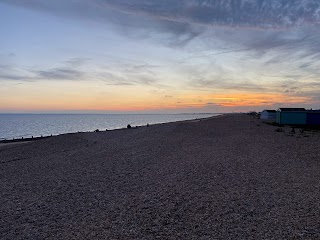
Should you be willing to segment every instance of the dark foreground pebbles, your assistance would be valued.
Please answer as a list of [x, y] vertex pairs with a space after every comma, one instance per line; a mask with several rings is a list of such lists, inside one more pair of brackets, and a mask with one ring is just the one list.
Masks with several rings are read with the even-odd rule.
[[206, 120], [164, 124], [145, 127], [103, 132], [70, 134], [25, 144], [8, 146], [0, 149], [0, 239], [320, 239], [320, 137], [318, 133], [313, 133], [306, 137], [288, 135], [284, 132], [275, 132], [276, 127], [260, 123], [251, 116], [236, 114]]

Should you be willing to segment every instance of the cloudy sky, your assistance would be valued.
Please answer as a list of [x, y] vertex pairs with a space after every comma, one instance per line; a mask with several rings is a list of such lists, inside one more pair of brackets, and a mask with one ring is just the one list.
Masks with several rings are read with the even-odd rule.
[[69, 0], [0, 0], [0, 112], [33, 112], [74, 113], [81, 112], [114, 113], [135, 112], [139, 113], [212, 112], [226, 112], [271, 109], [291, 106], [313, 108], [320, 108], [320, 2], [316, 0]]

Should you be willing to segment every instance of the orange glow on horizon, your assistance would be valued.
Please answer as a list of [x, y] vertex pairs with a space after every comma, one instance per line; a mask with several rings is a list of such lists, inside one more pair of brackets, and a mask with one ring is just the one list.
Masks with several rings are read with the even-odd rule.
[[30, 98], [17, 97], [11, 100], [6, 99], [0, 107], [0, 111], [22, 111], [26, 112], [31, 111], [104, 111], [127, 112], [143, 111], [164, 110], [195, 109], [200, 109], [205, 107], [212, 106], [227, 111], [230, 109], [240, 107], [256, 107], [271, 106], [276, 103], [291, 104], [305, 104], [312, 103], [312, 98], [301, 96], [295, 96], [283, 94], [261, 93], [241, 93], [209, 94], [203, 95], [203, 93], [197, 94], [182, 94], [169, 98], [163, 98], [162, 96], [150, 95], [145, 95], [141, 94], [136, 97], [132, 94], [125, 96], [115, 96], [106, 98], [103, 96], [96, 97], [88, 96], [76, 96], [57, 98], [52, 100], [51, 96], [45, 96]]
[[[241, 107], [264, 106], [270, 106], [276, 103], [295, 104], [303, 103], [304, 104], [313, 102], [310, 97], [300, 96], [293, 96], [282, 94], [260, 93], [245, 93], [247, 94], [239, 93], [229, 93], [227, 94], [213, 94], [209, 95], [201, 96], [202, 102], [195, 105], [203, 106], [205, 105], [212, 104], [217, 105], [223, 107]], [[191, 96], [186, 96], [184, 100], [190, 104], [195, 104], [194, 98], [195, 99], [200, 96], [193, 95], [189, 95]]]

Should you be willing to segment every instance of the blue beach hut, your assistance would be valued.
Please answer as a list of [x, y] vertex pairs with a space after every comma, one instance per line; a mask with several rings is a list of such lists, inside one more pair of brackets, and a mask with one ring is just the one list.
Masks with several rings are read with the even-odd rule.
[[320, 110], [311, 110], [307, 112], [307, 118], [306, 120], [308, 125], [320, 125]]
[[307, 112], [305, 108], [279, 108], [277, 111], [276, 117], [276, 121], [278, 124], [299, 125], [303, 125], [307, 124]]

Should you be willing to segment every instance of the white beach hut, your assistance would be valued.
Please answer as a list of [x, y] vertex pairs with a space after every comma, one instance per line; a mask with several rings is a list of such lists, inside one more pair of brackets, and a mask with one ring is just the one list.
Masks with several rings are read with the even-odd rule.
[[277, 114], [276, 110], [264, 110], [261, 112], [260, 119], [264, 120], [273, 121], [277, 120], [276, 119], [276, 112]]

